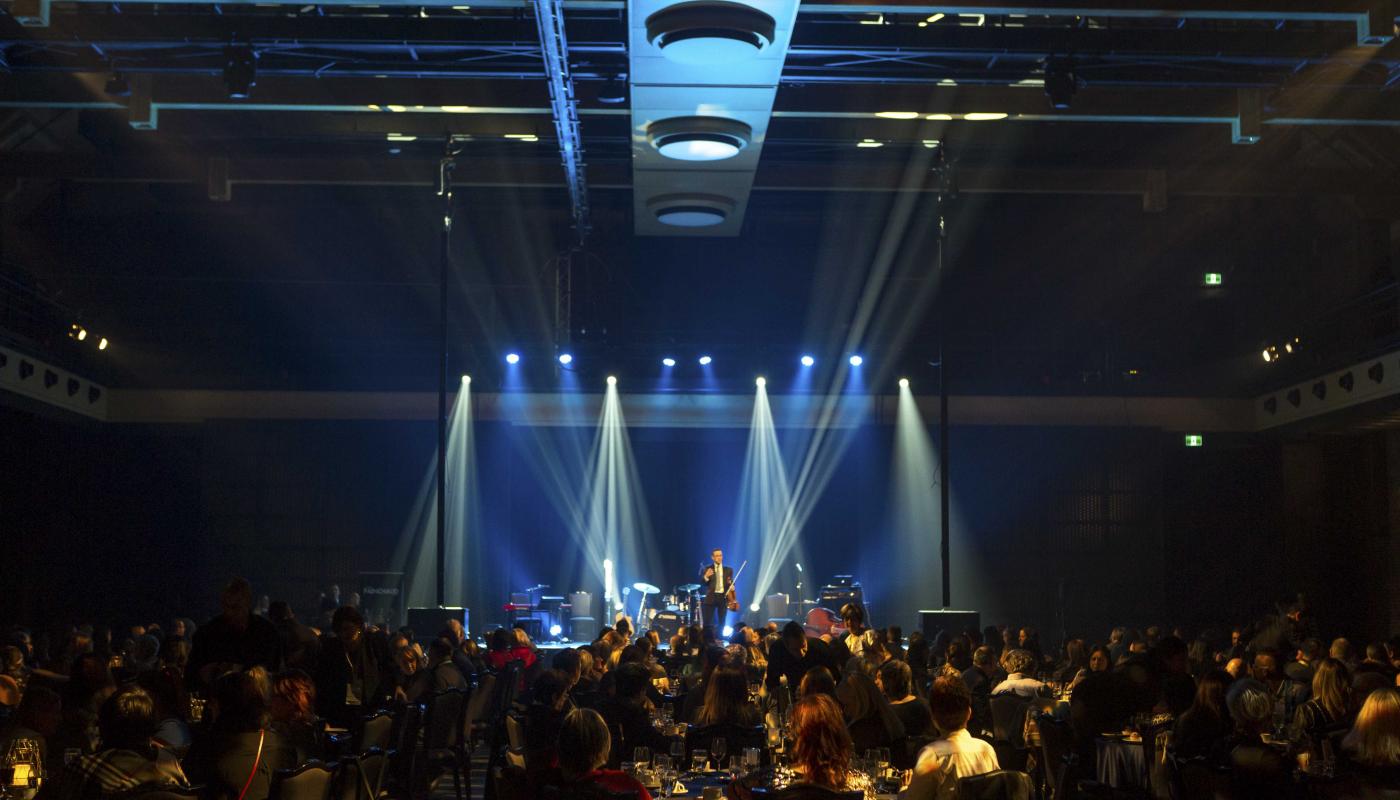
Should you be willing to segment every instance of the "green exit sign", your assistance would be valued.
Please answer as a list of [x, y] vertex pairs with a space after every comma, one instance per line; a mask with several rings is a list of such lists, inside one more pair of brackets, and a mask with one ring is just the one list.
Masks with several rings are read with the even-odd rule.
[[1206, 286], [1219, 286], [1223, 284], [1223, 274], [1221, 273], [1209, 272], [1204, 274], [1203, 283]]
[[1184, 436], [1184, 443], [1186, 447], [1203, 447], [1204, 443], [1203, 435], [1193, 434], [1189, 434]]

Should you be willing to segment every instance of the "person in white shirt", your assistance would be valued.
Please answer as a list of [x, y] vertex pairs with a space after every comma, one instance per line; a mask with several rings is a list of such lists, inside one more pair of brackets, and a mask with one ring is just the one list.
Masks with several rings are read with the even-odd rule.
[[1034, 656], [1028, 650], [1014, 649], [1007, 652], [1002, 659], [1002, 666], [1008, 673], [1007, 678], [992, 688], [991, 696], [1012, 693], [1029, 698], [1045, 694], [1048, 690], [1045, 684], [1030, 675], [1035, 666]]
[[972, 737], [965, 728], [971, 716], [971, 693], [957, 676], [943, 676], [934, 681], [929, 698], [934, 724], [941, 737], [926, 746], [920, 751], [909, 787], [899, 796], [904, 800], [952, 800], [957, 797], [959, 779], [995, 771], [1000, 768], [995, 752], [988, 742]]
[[841, 640], [847, 649], [851, 657], [860, 657], [864, 655], [867, 646], [873, 645], [877, 642], [876, 632], [865, 625], [865, 610], [857, 603], [846, 603], [839, 611], [847, 632]]

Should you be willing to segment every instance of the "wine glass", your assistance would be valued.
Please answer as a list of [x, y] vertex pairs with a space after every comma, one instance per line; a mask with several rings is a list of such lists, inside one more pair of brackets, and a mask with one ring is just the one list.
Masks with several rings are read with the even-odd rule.
[[706, 771], [708, 766], [709, 754], [706, 750], [700, 749], [695, 749], [691, 755], [691, 771], [697, 773], [701, 773]]
[[654, 766], [658, 773], [663, 773], [671, 769], [672, 765], [672, 759], [669, 754], [657, 753], [655, 756], [655, 762]]
[[634, 747], [633, 762], [640, 766], [649, 764], [653, 758], [649, 747], [642, 746]]
[[680, 738], [676, 738], [672, 740], [670, 751], [672, 759], [677, 769], [683, 769], [685, 764], [686, 750], [686, 746], [684, 740]]
[[661, 775], [661, 787], [662, 797], [669, 798], [673, 796], [673, 791], [679, 776], [676, 770], [668, 769]]
[[737, 781], [744, 775], [743, 764], [740, 755], [729, 756], [728, 763], [728, 772], [731, 781]]
[[727, 745], [726, 740], [722, 737], [714, 737], [711, 743], [711, 751], [714, 755], [716, 760], [716, 764], [722, 764], [727, 751]]

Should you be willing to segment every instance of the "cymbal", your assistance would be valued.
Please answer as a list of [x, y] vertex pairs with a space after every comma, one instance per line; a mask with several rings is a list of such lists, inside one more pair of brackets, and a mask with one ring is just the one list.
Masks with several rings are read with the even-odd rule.
[[687, 594], [698, 591], [701, 587], [701, 585], [696, 583], [690, 583], [688, 584], [677, 585], [674, 590], [676, 593]]
[[659, 588], [653, 585], [643, 582], [635, 582], [632, 587], [634, 590], [648, 594], [656, 594], [660, 592]]

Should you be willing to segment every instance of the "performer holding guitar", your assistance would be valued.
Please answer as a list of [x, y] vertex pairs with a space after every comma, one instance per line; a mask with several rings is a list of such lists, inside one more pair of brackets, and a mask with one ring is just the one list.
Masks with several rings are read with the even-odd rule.
[[717, 637], [724, 626], [726, 609], [737, 611], [738, 605], [734, 590], [735, 575], [733, 569], [723, 564], [723, 551], [717, 548], [711, 552], [712, 561], [702, 567], [700, 576], [705, 593], [701, 603], [702, 613], [702, 625], [713, 628]]

